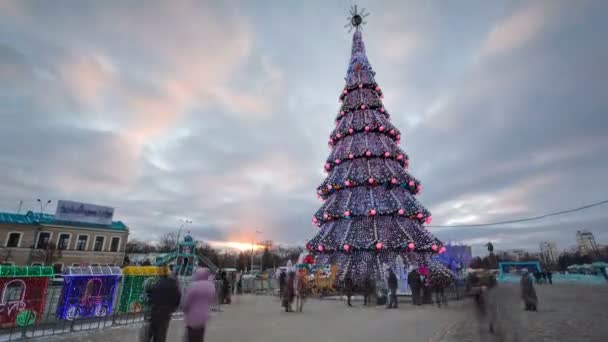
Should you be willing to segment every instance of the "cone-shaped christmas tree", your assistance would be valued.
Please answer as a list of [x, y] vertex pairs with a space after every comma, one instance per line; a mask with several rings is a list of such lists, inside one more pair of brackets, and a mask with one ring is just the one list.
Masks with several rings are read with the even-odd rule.
[[[328, 176], [316, 191], [325, 203], [314, 215], [313, 223], [321, 229], [306, 246], [315, 256], [315, 264], [320, 265], [338, 264], [340, 268], [339, 278], [343, 279], [348, 274], [356, 281], [368, 275], [377, 279], [382, 279], [385, 266], [395, 267], [396, 257], [400, 255], [411, 264], [429, 264], [430, 257], [435, 253], [441, 253], [445, 250], [441, 242], [431, 235], [422, 225], [431, 220], [430, 212], [417, 202], [414, 196], [421, 191], [421, 183], [408, 173], [409, 159], [405, 152], [398, 147], [401, 136], [399, 130], [391, 124], [389, 114], [382, 104], [383, 93], [375, 80], [373, 71], [367, 57], [359, 26], [362, 20], [352, 20], [356, 30], [353, 36], [352, 53], [346, 77], [346, 85], [340, 97], [342, 104], [336, 119], [336, 126], [329, 139], [331, 153], [325, 165]], [[434, 274], [445, 273], [433, 264]]]

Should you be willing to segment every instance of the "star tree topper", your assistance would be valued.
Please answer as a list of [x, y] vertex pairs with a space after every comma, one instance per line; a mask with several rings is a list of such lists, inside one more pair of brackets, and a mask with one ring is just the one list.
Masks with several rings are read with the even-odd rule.
[[350, 15], [351, 16], [347, 17], [348, 23], [343, 27], [348, 28], [348, 33], [350, 33], [353, 28], [358, 31], [362, 29], [362, 26], [368, 23], [364, 20], [370, 14], [365, 12], [365, 8], [361, 8], [360, 12], [356, 4], [350, 8]]

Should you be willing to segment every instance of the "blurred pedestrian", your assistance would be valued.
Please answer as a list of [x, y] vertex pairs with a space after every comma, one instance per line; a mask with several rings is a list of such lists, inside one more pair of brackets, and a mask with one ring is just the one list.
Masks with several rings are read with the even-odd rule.
[[193, 275], [193, 281], [186, 292], [183, 304], [183, 308], [185, 321], [187, 340], [189, 342], [203, 342], [207, 323], [210, 316], [210, 305], [215, 295], [215, 286], [213, 282], [209, 280], [210, 273], [207, 268], [203, 268]]
[[279, 279], [279, 296], [282, 301], [284, 294], [285, 290], [286, 280], [287, 276], [285, 271], [284, 270], [280, 270]]
[[389, 268], [388, 273], [388, 278], [389, 298], [389, 302], [387, 306], [388, 309], [394, 308], [398, 308], [397, 292], [398, 284], [398, 280], [393, 270]]
[[438, 307], [441, 307], [441, 305], [447, 306], [447, 298], [445, 295], [445, 288], [448, 286], [441, 281], [435, 281], [431, 280], [432, 287], [433, 291], [435, 294], [435, 301]]
[[352, 279], [349, 274], [347, 274], [344, 281], [344, 292], [347, 298], [347, 304], [348, 306], [352, 306], [351, 301], [352, 294], [354, 285]]
[[306, 269], [302, 269], [298, 271], [297, 281], [296, 279], [297, 286], [296, 287], [297, 291], [296, 304], [296, 312], [302, 312], [303, 308], [304, 300], [305, 302], [308, 292], [308, 273]]
[[417, 269], [414, 269], [408, 273], [408, 284], [411, 290], [412, 294], [412, 304], [415, 305], [422, 305], [420, 289], [421, 291], [421, 279], [420, 274], [419, 274]]
[[371, 303], [372, 297], [375, 291], [375, 286], [373, 281], [370, 275], [368, 273], [365, 277], [363, 284], [364, 301], [364, 305], [366, 306], [368, 305], [372, 305]]
[[541, 275], [542, 275], [542, 282], [540, 283], [544, 284], [547, 283], [547, 271], [545, 271], [547, 270], [543, 271]]
[[291, 271], [288, 273], [287, 278], [285, 286], [285, 291], [282, 302], [286, 312], [293, 312], [291, 304], [292, 305], [295, 294], [295, 290], [294, 286], [295, 280], [295, 272]]
[[222, 304], [231, 304], [231, 290], [230, 281], [228, 278], [227, 274], [224, 270], [221, 274], [222, 284], [223, 290], [222, 288], [223, 298]]
[[547, 272], [547, 277], [549, 284], [552, 284], [552, 272], [553, 271], [549, 270]]
[[524, 269], [520, 280], [521, 296], [524, 302], [526, 311], [537, 311], [537, 304], [538, 302], [533, 282], [531, 278], [527, 269]]
[[181, 296], [176, 276], [163, 275], [149, 290], [150, 305], [150, 309], [145, 316], [146, 323], [144, 327], [144, 341], [161, 342], [165, 342], [172, 314], [179, 307]]

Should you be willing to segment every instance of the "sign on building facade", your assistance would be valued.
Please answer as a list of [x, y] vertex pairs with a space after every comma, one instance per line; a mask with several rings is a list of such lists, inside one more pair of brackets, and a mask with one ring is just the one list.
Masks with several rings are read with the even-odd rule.
[[57, 220], [66, 221], [89, 223], [93, 224], [108, 225], [112, 223], [114, 208], [78, 202], [59, 200], [57, 206], [55, 217]]

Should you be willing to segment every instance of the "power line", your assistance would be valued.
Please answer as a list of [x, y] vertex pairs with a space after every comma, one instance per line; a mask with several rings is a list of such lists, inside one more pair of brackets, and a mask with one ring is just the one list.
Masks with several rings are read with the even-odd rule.
[[431, 225], [426, 227], [433, 228], [448, 228], [471, 227], [478, 227], [498, 225], [508, 224], [515, 223], [531, 221], [542, 219], [547, 217], [556, 216], [579, 211], [606, 204], [608, 204], [608, 199], [603, 201], [594, 203], [573, 209], [566, 210], [533, 217], [526, 218], [513, 220], [493, 222], [491, 223], [471, 224], [451, 225]]

